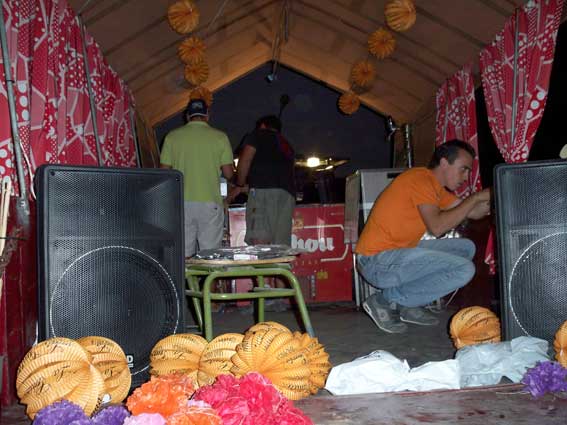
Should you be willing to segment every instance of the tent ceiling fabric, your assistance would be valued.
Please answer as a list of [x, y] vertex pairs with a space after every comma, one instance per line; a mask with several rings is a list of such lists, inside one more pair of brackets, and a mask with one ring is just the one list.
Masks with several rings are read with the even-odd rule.
[[[360, 98], [364, 104], [385, 115], [392, 115], [398, 122], [411, 122], [417, 119], [421, 108], [429, 102], [442, 82], [467, 62], [478, 62], [478, 52], [503, 28], [505, 21], [525, 0], [415, 0], [417, 15], [416, 24], [406, 32], [396, 34], [397, 46], [392, 56], [376, 63], [377, 77], [373, 87]], [[86, 0], [68, 0], [77, 13], [84, 5], [83, 18], [88, 30], [100, 45], [109, 63], [127, 83], [134, 95], [138, 109], [148, 124], [153, 125], [182, 110], [187, 102], [189, 87], [183, 77], [183, 65], [177, 56], [177, 46], [185, 37], [173, 31], [167, 22], [166, 11], [173, 0], [93, 0], [86, 4]], [[341, 91], [348, 89], [351, 64], [367, 56], [367, 37], [384, 23], [384, 0], [291, 0], [288, 41], [281, 46], [281, 63]], [[206, 59], [210, 67], [210, 76], [205, 86], [213, 92], [272, 59], [272, 44], [284, 0], [195, 0], [201, 14], [199, 26], [193, 34], [203, 38], [207, 46]], [[213, 19], [225, 2], [225, 6], [218, 19]]]

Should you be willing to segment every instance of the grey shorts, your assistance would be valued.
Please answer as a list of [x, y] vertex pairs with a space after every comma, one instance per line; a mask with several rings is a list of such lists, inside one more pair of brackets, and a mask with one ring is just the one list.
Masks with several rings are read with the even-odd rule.
[[192, 202], [185, 201], [184, 205], [185, 221], [185, 257], [193, 256], [198, 250], [220, 248], [222, 240], [224, 221], [224, 208], [216, 203]]
[[291, 245], [291, 238], [293, 212], [295, 205], [295, 198], [286, 190], [274, 188], [264, 189], [251, 188], [249, 192], [248, 199], [246, 206], [246, 228], [245, 243], [250, 244], [257, 243]]

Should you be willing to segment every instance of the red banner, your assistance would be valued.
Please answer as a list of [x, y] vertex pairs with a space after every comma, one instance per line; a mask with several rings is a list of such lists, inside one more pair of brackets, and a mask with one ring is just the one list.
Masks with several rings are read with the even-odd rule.
[[466, 142], [474, 148], [477, 156], [474, 160], [472, 171], [467, 182], [457, 189], [456, 194], [461, 197], [465, 197], [481, 189], [478, 156], [476, 106], [474, 92], [474, 85], [470, 63], [446, 81], [437, 92], [436, 97], [437, 114], [436, 119], [436, 147], [449, 140], [458, 139]]

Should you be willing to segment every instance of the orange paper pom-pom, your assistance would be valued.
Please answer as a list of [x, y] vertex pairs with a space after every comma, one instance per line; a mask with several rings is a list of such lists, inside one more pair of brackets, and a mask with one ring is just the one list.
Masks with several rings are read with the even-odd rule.
[[168, 20], [172, 28], [177, 32], [181, 34], [186, 34], [194, 30], [197, 26], [199, 22], [200, 12], [192, 0], [180, 0], [168, 7]]
[[167, 417], [184, 407], [194, 392], [193, 384], [190, 378], [183, 375], [173, 374], [171, 375], [163, 375], [158, 377], [152, 376], [150, 380], [135, 390], [133, 394], [127, 399], [126, 405], [129, 411], [134, 415], [138, 415], [144, 413], [158, 413], [165, 417]]
[[384, 28], [380, 28], [370, 35], [368, 41], [368, 46], [370, 53], [379, 59], [383, 59], [387, 57], [393, 53], [395, 49], [396, 41], [392, 33]]
[[555, 335], [554, 342], [554, 347], [556, 354], [555, 358], [563, 367], [567, 368], [567, 321], [565, 321], [558, 330]]
[[176, 412], [167, 419], [167, 425], [222, 425], [223, 422], [220, 416], [218, 416], [217, 412], [204, 401], [190, 401], [188, 405]]
[[347, 92], [340, 96], [338, 103], [339, 108], [344, 114], [351, 115], [359, 109], [360, 105], [360, 99], [355, 93], [351, 92]]
[[387, 24], [392, 30], [401, 32], [407, 30], [413, 26], [416, 20], [416, 10], [413, 0], [390, 0], [385, 6], [384, 12]]
[[186, 39], [181, 43], [178, 49], [178, 55], [183, 62], [187, 64], [193, 64], [203, 60], [204, 58], [205, 45], [203, 41], [199, 38], [194, 36]]
[[187, 81], [193, 85], [196, 86], [203, 84], [208, 79], [209, 73], [209, 67], [205, 61], [201, 60], [195, 63], [186, 65], [185, 68], [184, 75]]
[[351, 81], [357, 86], [362, 88], [366, 88], [370, 86], [375, 78], [376, 74], [375, 68], [373, 64], [366, 60], [362, 60], [354, 64], [351, 71]]
[[189, 100], [198, 99], [204, 100], [208, 107], [212, 106], [213, 100], [213, 96], [212, 92], [205, 87], [203, 86], [199, 86], [190, 91], [189, 98]]

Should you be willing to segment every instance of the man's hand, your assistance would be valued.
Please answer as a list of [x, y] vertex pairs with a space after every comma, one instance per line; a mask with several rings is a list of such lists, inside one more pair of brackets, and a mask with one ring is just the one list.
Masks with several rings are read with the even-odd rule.
[[476, 193], [470, 196], [476, 196], [476, 202], [489, 202], [491, 198], [491, 192], [490, 188], [486, 188]]
[[491, 198], [491, 193], [490, 188], [486, 188], [481, 191], [471, 195], [475, 204], [471, 211], [468, 213], [467, 218], [476, 219], [480, 219], [490, 214], [491, 208], [490, 200]]
[[230, 184], [230, 188], [229, 188], [227, 197], [226, 198], [227, 203], [229, 204], [241, 193], [248, 193], [249, 188], [248, 185], [242, 186], [242, 187], [232, 184]]

